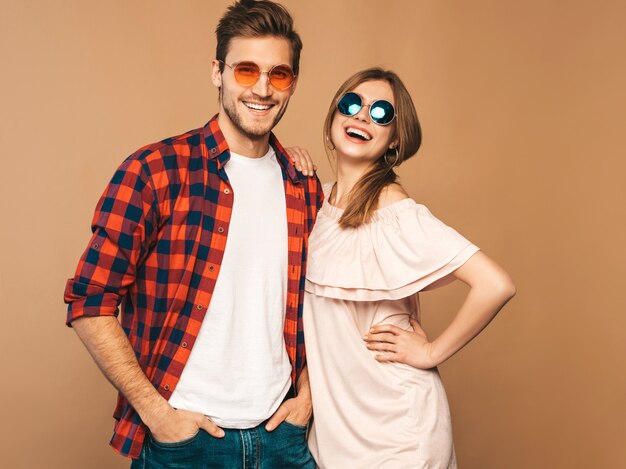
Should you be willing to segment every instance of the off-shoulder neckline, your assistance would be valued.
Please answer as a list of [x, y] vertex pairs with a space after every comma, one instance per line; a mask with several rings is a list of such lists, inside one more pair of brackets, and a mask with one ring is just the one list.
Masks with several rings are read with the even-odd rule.
[[[394, 216], [404, 209], [417, 205], [415, 201], [409, 197], [391, 203], [374, 211], [370, 219], [367, 223], [372, 223], [386, 218], [390, 216]], [[329, 203], [326, 199], [322, 206], [321, 211], [331, 217], [338, 219], [341, 217], [345, 209], [334, 206]]]

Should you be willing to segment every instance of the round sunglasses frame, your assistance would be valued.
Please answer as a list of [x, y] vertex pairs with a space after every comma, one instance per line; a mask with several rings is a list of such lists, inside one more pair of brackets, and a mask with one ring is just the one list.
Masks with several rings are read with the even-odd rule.
[[[289, 65], [285, 64], [279, 64], [275, 65], [268, 71], [262, 71], [258, 64], [252, 61], [247, 60], [234, 63], [231, 65], [227, 64], [225, 61], [218, 59], [219, 62], [233, 70], [234, 77], [238, 84], [245, 87], [251, 87], [255, 85], [263, 74], [267, 75], [271, 86], [280, 91], [285, 91], [291, 88], [297, 77]], [[258, 75], [253, 83], [242, 83], [238, 78], [237, 67], [242, 64], [247, 64], [255, 66], [258, 71]], [[278, 67], [284, 67], [290, 71], [292, 77], [290, 83], [285, 87], [280, 87], [273, 83], [272, 78], [272, 72]]]
[[[377, 100], [370, 104], [363, 104], [364, 100], [362, 96], [357, 93], [353, 91], [349, 91], [344, 93], [341, 97], [337, 102], [336, 107], [339, 113], [345, 116], [354, 116], [360, 112], [363, 107], [369, 107], [368, 113], [373, 123], [378, 125], [385, 126], [391, 124], [396, 117], [397, 117], [397, 113], [394, 105], [386, 100]], [[388, 122], [377, 122], [378, 118], [372, 115], [372, 109], [377, 107], [376, 104], [379, 103], [384, 103], [392, 108], [393, 114], [391, 118]], [[349, 95], [353, 95], [358, 97], [360, 102], [359, 104], [359, 108], [356, 112], [352, 114], [348, 112], [344, 113], [341, 109], [340, 105], [344, 98]], [[384, 110], [386, 109], [386, 106], [379, 106]]]

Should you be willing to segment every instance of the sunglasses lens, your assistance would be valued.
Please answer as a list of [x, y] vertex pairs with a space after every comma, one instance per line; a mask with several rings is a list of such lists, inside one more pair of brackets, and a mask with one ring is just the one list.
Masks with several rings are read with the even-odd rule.
[[[395, 110], [392, 104], [385, 100], [378, 100], [371, 105], [369, 111], [370, 116], [373, 122], [380, 125], [387, 125], [392, 121], [395, 115]], [[348, 92], [342, 96], [337, 105], [337, 108], [340, 113], [347, 116], [354, 116], [362, 109], [362, 100], [360, 96], [353, 92]]]
[[337, 105], [337, 108], [340, 113], [347, 116], [352, 116], [358, 113], [362, 106], [361, 97], [357, 94], [352, 92], [348, 92], [340, 99]]
[[293, 82], [294, 78], [294, 74], [292, 70], [288, 66], [284, 65], [280, 65], [273, 67], [269, 74], [270, 83], [277, 89], [281, 90], [285, 90], [289, 88]]
[[373, 121], [374, 122], [381, 125], [386, 125], [390, 123], [393, 119], [395, 114], [395, 110], [392, 104], [387, 101], [383, 100], [379, 100], [372, 104], [370, 108], [370, 115]]
[[257, 64], [250, 62], [241, 62], [235, 66], [234, 70], [234, 74], [236, 81], [240, 84], [244, 86], [251, 86], [255, 84], [258, 80], [260, 75], [260, 70]]

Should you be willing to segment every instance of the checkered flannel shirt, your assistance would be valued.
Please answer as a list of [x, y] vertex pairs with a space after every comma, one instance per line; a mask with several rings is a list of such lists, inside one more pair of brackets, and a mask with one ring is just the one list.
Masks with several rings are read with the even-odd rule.
[[[92, 224], [93, 236], [80, 260], [74, 277], [67, 282], [64, 298], [68, 305], [67, 324], [80, 317], [115, 316], [121, 306], [121, 322], [142, 369], [164, 398], [169, 399], [181, 375], [197, 336], [216, 284], [228, 235], [234, 195], [224, 168], [230, 157], [229, 149], [215, 116], [203, 127], [140, 149], [125, 160], [112, 178], [97, 206]], [[305, 363], [302, 317], [303, 294], [308, 238], [323, 197], [317, 177], [305, 177], [298, 173], [277, 139], [272, 134], [269, 141], [276, 153], [283, 175], [288, 226], [288, 289], [284, 327], [284, 339], [292, 367], [292, 380], [294, 385]], [[117, 420], [111, 444], [121, 455], [139, 457], [147, 429], [126, 399], [120, 393], [114, 415]]]

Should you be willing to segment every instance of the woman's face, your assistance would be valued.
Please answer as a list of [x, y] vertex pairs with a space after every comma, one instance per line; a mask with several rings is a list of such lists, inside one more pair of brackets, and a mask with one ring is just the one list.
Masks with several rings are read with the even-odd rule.
[[387, 149], [395, 147], [398, 143], [393, 139], [395, 132], [395, 119], [390, 124], [383, 126], [373, 122], [369, 113], [370, 105], [378, 100], [386, 100], [396, 107], [392, 89], [388, 82], [381, 80], [363, 82], [351, 90], [361, 96], [363, 105], [358, 113], [352, 116], [344, 116], [336, 109], [330, 129], [330, 138], [335, 147], [338, 159], [346, 159], [355, 163], [364, 163], [371, 164], [385, 153]]

